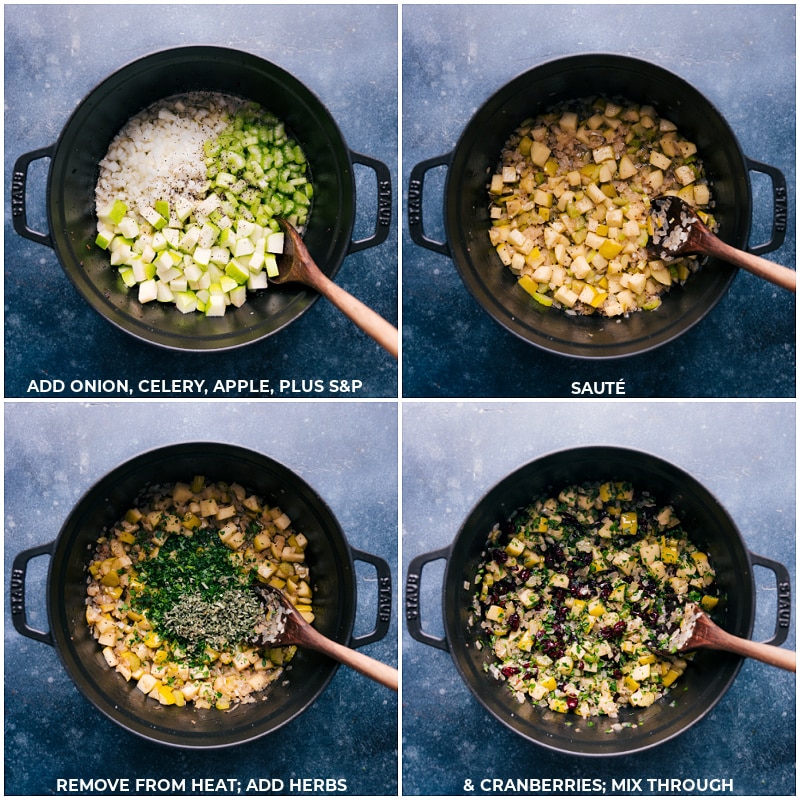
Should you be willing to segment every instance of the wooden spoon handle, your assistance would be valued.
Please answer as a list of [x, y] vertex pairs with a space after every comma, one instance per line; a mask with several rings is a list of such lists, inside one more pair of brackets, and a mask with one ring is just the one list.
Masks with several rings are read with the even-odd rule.
[[796, 272], [789, 268], [779, 265], [760, 257], [732, 247], [715, 236], [709, 235], [704, 242], [704, 248], [706, 252], [754, 274], [759, 277], [790, 291], [796, 292]]
[[728, 634], [724, 632], [724, 636], [718, 636], [713, 644], [708, 645], [716, 649], [721, 649], [736, 653], [788, 671], [796, 672], [796, 652], [764, 643], [755, 642]]
[[392, 690], [397, 691], [399, 681], [398, 670], [350, 648], [344, 646], [311, 629], [307, 633], [305, 644], [335, 659]]
[[398, 358], [398, 330], [373, 310], [336, 284], [321, 272], [317, 270], [313, 277], [313, 286], [359, 327], [392, 355]]

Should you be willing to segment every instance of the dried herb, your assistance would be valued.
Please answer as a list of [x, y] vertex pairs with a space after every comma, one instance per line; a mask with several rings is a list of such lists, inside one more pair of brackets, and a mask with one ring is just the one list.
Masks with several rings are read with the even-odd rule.
[[199, 593], [182, 595], [163, 617], [163, 625], [166, 631], [193, 650], [203, 649], [207, 646], [219, 651], [253, 636], [254, 629], [263, 612], [259, 601], [252, 591], [245, 589], [229, 589], [212, 600], [207, 600]]

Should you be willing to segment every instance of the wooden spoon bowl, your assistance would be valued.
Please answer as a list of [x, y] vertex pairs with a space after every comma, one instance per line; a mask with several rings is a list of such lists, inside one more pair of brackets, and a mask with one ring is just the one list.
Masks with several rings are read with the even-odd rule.
[[676, 196], [662, 196], [651, 201], [650, 217], [653, 233], [648, 248], [658, 259], [671, 260], [687, 254], [707, 255], [715, 257], [746, 270], [785, 289], [796, 292], [796, 272], [745, 251], [739, 250], [723, 242], [701, 221], [692, 207]]
[[667, 651], [662, 650], [656, 651], [664, 655], [674, 655], [703, 648], [727, 651], [758, 660], [788, 671], [796, 672], [796, 653], [776, 646], [737, 637], [725, 631], [715, 624], [706, 613], [695, 604], [691, 603], [686, 605], [685, 614], [688, 624], [676, 649]]
[[293, 645], [304, 647], [318, 651], [354, 669], [369, 678], [397, 692], [399, 680], [397, 670], [350, 648], [344, 646], [326, 637], [313, 628], [280, 590], [264, 585], [256, 585], [254, 591], [264, 606], [267, 623], [263, 628], [259, 627], [254, 642], [257, 646], [274, 647]]

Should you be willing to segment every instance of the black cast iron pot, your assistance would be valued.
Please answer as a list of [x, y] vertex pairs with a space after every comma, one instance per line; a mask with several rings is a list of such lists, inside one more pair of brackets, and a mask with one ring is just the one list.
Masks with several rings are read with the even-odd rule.
[[[96, 234], [94, 195], [100, 164], [112, 139], [132, 116], [154, 102], [174, 94], [195, 91], [216, 91], [236, 95], [256, 102], [282, 119], [306, 153], [316, 194], [304, 240], [319, 268], [333, 279], [346, 255], [382, 243], [388, 235], [391, 218], [391, 177], [384, 163], [349, 150], [334, 119], [314, 94], [285, 70], [255, 55], [221, 47], [191, 46], [156, 52], [120, 68], [91, 91], [69, 118], [56, 143], [20, 156], [15, 163], [12, 188], [12, 217], [17, 234], [53, 248], [66, 274], [89, 305], [117, 327], [142, 340], [170, 349], [192, 351], [223, 350], [245, 345], [271, 335], [299, 317], [317, 299], [317, 293], [296, 285], [274, 287], [249, 296], [247, 304], [216, 319], [199, 314], [183, 314], [170, 304], [140, 304], [135, 292], [126, 291], [114, 268], [109, 267], [108, 254], [93, 245]], [[373, 236], [352, 242], [356, 207], [354, 162], [374, 170], [378, 187], [377, 219]], [[28, 227], [25, 202], [28, 168], [32, 161], [50, 158], [46, 195], [46, 207], [49, 233], [37, 232]]]
[[[789, 631], [791, 598], [790, 578], [786, 567], [772, 560], [749, 552], [733, 520], [715, 498], [699, 482], [679, 468], [655, 456], [619, 447], [593, 446], [555, 452], [524, 465], [492, 488], [473, 508], [450, 546], [415, 557], [409, 564], [406, 589], [406, 615], [409, 632], [418, 641], [449, 652], [463, 680], [483, 706], [502, 724], [534, 743], [562, 753], [591, 756], [624, 755], [654, 747], [678, 735], [707, 715], [732, 684], [744, 660], [740, 656], [716, 651], [700, 651], [680, 681], [679, 688], [646, 709], [622, 709], [618, 722], [634, 724], [609, 735], [606, 725], [568, 725], [565, 715], [515, 701], [506, 684], [483, 671], [492, 660], [491, 648], [476, 649], [477, 629], [470, 625], [473, 580], [492, 527], [545, 492], [588, 480], [629, 480], [637, 490], [650, 490], [660, 504], [671, 503], [693, 541], [710, 556], [725, 603], [714, 614], [715, 621], [732, 634], [749, 639], [753, 630], [756, 602], [753, 565], [769, 568], [775, 575], [778, 594], [776, 628], [770, 644], [784, 643]], [[445, 559], [442, 599], [444, 639], [425, 632], [419, 612], [419, 589], [424, 564]]]
[[[503, 327], [527, 342], [554, 353], [581, 358], [615, 358], [644, 352], [673, 340], [699, 322], [725, 294], [737, 271], [729, 265], [712, 259], [680, 289], [670, 291], [657, 311], [633, 314], [619, 321], [597, 316], [570, 316], [558, 309], [539, 305], [521, 288], [512, 273], [503, 266], [488, 239], [489, 219], [487, 186], [491, 173], [495, 170], [505, 141], [524, 119], [546, 111], [559, 102], [603, 95], [654, 106], [660, 114], [673, 121], [685, 136], [696, 143], [711, 181], [720, 238], [733, 246], [759, 255], [777, 249], [784, 241], [787, 209], [786, 181], [780, 170], [745, 157], [728, 123], [704, 96], [680, 77], [656, 65], [626, 56], [588, 53], [552, 60], [518, 76], [490, 97], [471, 118], [452, 152], [418, 163], [411, 172], [408, 194], [408, 221], [411, 238], [417, 244], [452, 258], [461, 278], [477, 302]], [[765, 173], [771, 178], [774, 203], [771, 239], [765, 243], [749, 247], [752, 204], [749, 174], [751, 170]], [[447, 167], [444, 195], [445, 242], [434, 241], [424, 233], [422, 210], [425, 173], [442, 166]]]
[[[283, 509], [308, 539], [307, 558], [314, 584], [315, 627], [326, 636], [349, 647], [359, 647], [384, 638], [390, 625], [391, 577], [386, 560], [350, 547], [340, 526], [323, 499], [299, 475], [265, 455], [233, 445], [201, 442], [169, 446], [146, 452], [118, 466], [99, 481], [74, 506], [55, 541], [20, 553], [14, 560], [11, 582], [12, 622], [19, 633], [55, 647], [72, 680], [87, 699], [106, 716], [124, 728], [148, 740], [183, 748], [219, 748], [244, 743], [280, 728], [308, 708], [326, 688], [339, 664], [310, 650], [298, 649], [284, 680], [269, 687], [266, 701], [240, 705], [226, 712], [158, 705], [136, 689], [135, 681], [128, 682], [105, 664], [100, 647], [90, 634], [85, 619], [86, 571], [94, 543], [103, 530], [121, 518], [141, 490], [150, 482], [190, 481], [195, 474], [204, 474], [209, 481], [237, 482]], [[49, 632], [34, 630], [26, 623], [25, 580], [28, 561], [43, 554], [50, 557], [46, 594]], [[357, 601], [354, 560], [371, 564], [376, 571], [379, 599], [375, 630], [356, 637], [353, 632]]]

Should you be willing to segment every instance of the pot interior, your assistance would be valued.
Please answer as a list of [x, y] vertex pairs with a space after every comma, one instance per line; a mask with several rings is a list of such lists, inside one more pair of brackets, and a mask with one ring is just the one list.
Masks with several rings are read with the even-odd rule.
[[472, 592], [463, 587], [472, 585], [488, 535], [495, 523], [506, 520], [514, 510], [533, 501], [542, 493], [584, 481], [629, 480], [637, 491], [650, 490], [658, 502], [672, 504], [692, 540], [710, 555], [725, 602], [714, 614], [715, 621], [734, 635], [749, 637], [753, 629], [755, 594], [750, 558], [733, 520], [704, 486], [678, 468], [646, 453], [612, 447], [588, 447], [554, 453], [521, 467], [489, 491], [468, 516], [454, 542], [445, 575], [444, 616], [447, 641], [458, 670], [479, 701], [502, 723], [531, 741], [562, 752], [593, 756], [620, 755], [642, 750], [672, 738], [702, 718], [722, 698], [741, 667], [741, 658], [724, 652], [700, 651], [671, 693], [646, 709], [622, 709], [618, 722], [632, 725], [611, 733], [608, 718], [596, 718], [592, 727], [578, 718], [516, 702], [505, 684], [484, 672], [485, 665], [492, 662], [490, 648], [475, 649], [476, 628], [469, 625]]
[[308, 539], [307, 557], [314, 588], [315, 627], [326, 636], [346, 645], [349, 641], [355, 616], [355, 578], [351, 553], [341, 529], [324, 501], [294, 472], [267, 457], [239, 447], [213, 443], [191, 443], [172, 446], [145, 453], [116, 468], [93, 487], [78, 503], [61, 530], [51, 563], [48, 587], [48, 614], [55, 645], [77, 687], [103, 714], [139, 735], [172, 745], [197, 748], [219, 747], [240, 743], [277, 729], [307, 708], [323, 690], [337, 669], [337, 663], [310, 650], [299, 648], [283, 678], [267, 688], [266, 701], [240, 705], [227, 712], [159, 705], [137, 690], [135, 681], [128, 682], [107, 665], [85, 622], [86, 569], [97, 537], [124, 514], [140, 491], [150, 482], [190, 481], [194, 475], [202, 474], [210, 481], [240, 482], [245, 488], [281, 506]]
[[695, 142], [710, 179], [721, 238], [739, 249], [747, 248], [750, 225], [750, 187], [744, 158], [732, 131], [717, 111], [699, 92], [677, 76], [651, 64], [622, 56], [587, 55], [569, 57], [539, 66], [517, 77], [491, 97], [470, 121], [455, 150], [445, 189], [445, 218], [451, 252], [463, 281], [481, 306], [503, 326], [526, 341], [557, 353], [584, 358], [611, 358], [649, 350], [676, 337], [701, 320], [724, 295], [736, 273], [730, 265], [710, 259], [682, 288], [676, 287], [664, 296], [662, 306], [654, 312], [640, 312], [621, 319], [592, 316], [568, 316], [558, 309], [541, 306], [517, 285], [516, 278], [501, 262], [489, 241], [488, 180], [499, 162], [505, 140], [524, 119], [546, 111], [561, 101], [573, 101], [601, 95], [654, 106], [660, 113], [674, 122], [685, 136]]
[[297, 286], [273, 287], [248, 295], [248, 302], [239, 309], [229, 308], [224, 317], [215, 318], [196, 313], [183, 315], [173, 305], [153, 302], [141, 305], [134, 290], [127, 290], [108, 261], [108, 254], [93, 245], [96, 233], [94, 194], [100, 163], [112, 139], [133, 115], [166, 96], [193, 91], [219, 91], [257, 102], [283, 120], [292, 136], [302, 145], [307, 157], [315, 190], [313, 206], [304, 239], [318, 266], [331, 277], [335, 276], [350, 245], [354, 214], [354, 180], [350, 154], [334, 120], [316, 97], [303, 84], [282, 69], [251, 54], [215, 47], [189, 47], [155, 53], [118, 70], [92, 91], [78, 107], [63, 130], [51, 164], [48, 188], [48, 218], [55, 249], [68, 276], [93, 308], [128, 333], [166, 348], [194, 350], [218, 350], [245, 344], [278, 331], [305, 311], [317, 294]]

